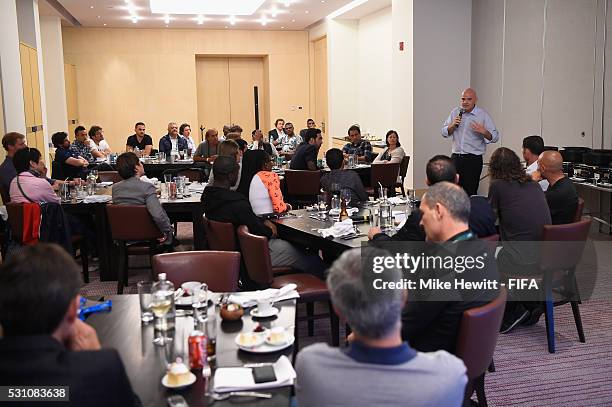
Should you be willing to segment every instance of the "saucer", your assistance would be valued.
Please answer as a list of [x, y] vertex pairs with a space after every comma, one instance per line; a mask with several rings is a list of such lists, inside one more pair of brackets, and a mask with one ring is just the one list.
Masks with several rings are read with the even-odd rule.
[[188, 382], [180, 385], [169, 385], [168, 382], [168, 378], [167, 374], [164, 375], [162, 379], [162, 385], [167, 388], [174, 389], [179, 389], [192, 385], [196, 380], [196, 375], [190, 372], [190, 378]]
[[271, 308], [268, 312], [264, 313], [260, 313], [258, 308], [257, 307], [253, 309], [252, 309], [250, 313], [251, 317], [264, 318], [271, 317], [276, 315], [279, 313], [279, 309], [275, 307], [271, 307]]

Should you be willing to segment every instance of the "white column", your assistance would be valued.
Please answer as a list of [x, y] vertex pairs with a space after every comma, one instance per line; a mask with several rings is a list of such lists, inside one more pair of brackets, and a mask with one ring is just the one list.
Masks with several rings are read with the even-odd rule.
[[6, 132], [15, 131], [25, 134], [25, 123], [24, 102], [21, 72], [16, 4], [14, 0], [4, 0], [0, 2], [0, 27], [2, 27], [2, 35], [0, 35], [0, 78], [2, 82], [2, 93], [4, 124], [4, 128]]
[[47, 124], [45, 131], [46, 136], [50, 137], [53, 133], [61, 131], [68, 132], [67, 117], [67, 109], [65, 88], [64, 63], [61, 25], [61, 21], [59, 17], [53, 16], [41, 16], [40, 21], [40, 28], [42, 44], [42, 57], [44, 69], [44, 87]]
[[[393, 43], [392, 60], [392, 86], [390, 90], [392, 103], [392, 125], [400, 136], [400, 141], [404, 151], [411, 157], [405, 184], [407, 188], [413, 188], [414, 168], [414, 153], [415, 155], [413, 124], [414, 111], [413, 106], [414, 79], [413, 74], [414, 46], [413, 23], [413, 0], [392, 0], [392, 39]], [[403, 42], [403, 50], [400, 50], [400, 42]]]

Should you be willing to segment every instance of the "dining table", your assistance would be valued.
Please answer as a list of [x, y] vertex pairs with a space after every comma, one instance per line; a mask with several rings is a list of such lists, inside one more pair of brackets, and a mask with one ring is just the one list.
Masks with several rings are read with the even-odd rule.
[[[78, 215], [88, 215], [93, 217], [96, 239], [96, 247], [99, 260], [100, 281], [110, 281], [117, 280], [117, 266], [116, 261], [119, 256], [115, 256], [110, 228], [106, 212], [106, 203], [112, 203], [110, 200], [106, 202], [90, 202], [86, 199], [78, 199], [62, 202], [62, 207], [66, 213]], [[192, 183], [187, 187], [190, 191], [190, 195], [182, 198], [176, 199], [161, 198], [159, 202], [172, 220], [192, 223], [193, 229], [194, 250], [201, 250], [205, 248], [206, 242], [203, 221], [203, 206], [201, 202], [201, 196], [205, 184]], [[112, 196], [112, 185], [99, 184], [94, 195], [101, 195]]]
[[[293, 345], [281, 350], [270, 353], [253, 353], [240, 350], [235, 342], [236, 336], [242, 332], [251, 332], [259, 323], [263, 328], [283, 327], [287, 329], [295, 329], [296, 300], [292, 299], [276, 302], [274, 306], [279, 309], [278, 315], [264, 319], [252, 317], [249, 308], [245, 309], [245, 314], [240, 320], [231, 322], [221, 320], [217, 306], [213, 323], [216, 325], [216, 356], [210, 364], [213, 374], [208, 378], [204, 378], [201, 371], [191, 370], [196, 376], [196, 381], [191, 385], [180, 390], [168, 389], [162, 383], [168, 364], [180, 357], [187, 364], [189, 360], [188, 335], [195, 330], [193, 316], [177, 316], [174, 330], [166, 333], [174, 339], [163, 346], [153, 345], [154, 331], [153, 323], [142, 323], [140, 319], [140, 303], [138, 294], [111, 295], [104, 299], [112, 301], [112, 311], [92, 314], [86, 320], [96, 331], [102, 347], [117, 349], [125, 367], [133, 389], [144, 406], [166, 406], [168, 397], [177, 394], [183, 396], [189, 406], [207, 406], [213, 401], [205, 394], [213, 391], [215, 370], [220, 367], [242, 367], [246, 364], [263, 364], [274, 363], [283, 355], [291, 359]], [[286, 386], [272, 389], [258, 390], [272, 395], [270, 399], [259, 399], [243, 397], [232, 397], [224, 401], [215, 401], [214, 405], [219, 407], [241, 405], [280, 407], [290, 406], [293, 386]], [[211, 302], [217, 302], [213, 293]]]

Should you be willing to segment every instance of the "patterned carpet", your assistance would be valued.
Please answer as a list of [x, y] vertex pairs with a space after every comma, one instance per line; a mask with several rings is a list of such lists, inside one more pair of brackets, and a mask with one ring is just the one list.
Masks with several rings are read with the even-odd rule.
[[[587, 343], [579, 343], [570, 305], [555, 307], [556, 354], [548, 354], [544, 318], [537, 324], [531, 327], [521, 327], [505, 335], [500, 335], [494, 358], [497, 371], [486, 375], [486, 390], [489, 406], [612, 406], [612, 311], [612, 296], [606, 295], [612, 286], [612, 273], [608, 272], [612, 265], [612, 243], [607, 236], [595, 234], [599, 275], [593, 299], [583, 301], [580, 307]], [[116, 282], [100, 282], [96, 271], [91, 271], [91, 282], [83, 287], [81, 294], [94, 297], [116, 294]], [[300, 346], [306, 346], [314, 342], [329, 341], [329, 321], [318, 319], [315, 323], [315, 336], [307, 337], [305, 323], [299, 326]], [[123, 292], [136, 293], [135, 282], [148, 278], [148, 270], [136, 270], [131, 272], [129, 280], [130, 286]], [[179, 224], [179, 238], [183, 244], [180, 248], [187, 251], [190, 247], [191, 227], [187, 224]], [[147, 258], [130, 258], [131, 264], [144, 265], [148, 264]], [[315, 312], [326, 312], [324, 307]], [[306, 310], [299, 308], [300, 314]]]

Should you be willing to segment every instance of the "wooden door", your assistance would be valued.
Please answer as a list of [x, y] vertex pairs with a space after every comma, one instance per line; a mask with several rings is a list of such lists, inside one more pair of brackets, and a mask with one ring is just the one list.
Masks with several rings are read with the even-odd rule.
[[[327, 149], [331, 148], [331, 134], [328, 138], [326, 132], [328, 125], [328, 99], [327, 62], [327, 39], [324, 37], [314, 42], [314, 98], [315, 102], [314, 117], [317, 127], [321, 129], [324, 137], [324, 144], [328, 146]], [[327, 150], [322, 148], [320, 151], [321, 155], [323, 150]]]
[[235, 124], [239, 124], [244, 130], [244, 139], [250, 139], [246, 135], [251, 133], [255, 128], [255, 114], [254, 87], [258, 86], [258, 92], [260, 128], [267, 129], [267, 124], [264, 119], [266, 115], [262, 108], [265, 104], [264, 79], [263, 71], [264, 71], [262, 58], [229, 58], [229, 89], [230, 121]]
[[74, 65], [65, 63], [64, 66], [65, 86], [67, 110], [68, 126], [69, 134], [72, 135], [79, 121], [76, 79], [76, 66]]
[[198, 128], [202, 125], [207, 128], [216, 128], [221, 133], [222, 127], [226, 124], [231, 123], [230, 116], [229, 93], [230, 95], [229, 78], [229, 63], [228, 58], [207, 58], [196, 58], [196, 73], [198, 116], [199, 123]]
[[30, 56], [29, 47], [21, 43], [19, 46], [20, 53], [21, 67], [22, 82], [24, 101], [25, 125], [28, 130], [35, 125], [34, 102], [32, 87], [32, 80], [30, 72]]

